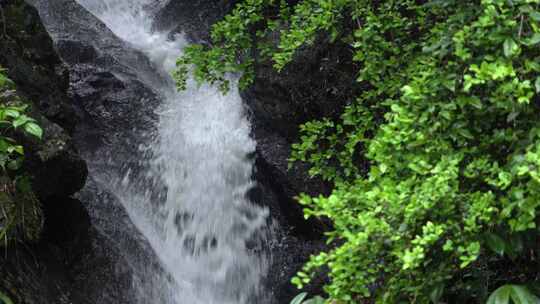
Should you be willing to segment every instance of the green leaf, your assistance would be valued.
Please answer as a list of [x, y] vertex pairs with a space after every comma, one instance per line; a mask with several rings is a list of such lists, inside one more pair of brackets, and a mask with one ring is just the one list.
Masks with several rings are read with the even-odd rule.
[[505, 286], [499, 288], [492, 293], [488, 299], [487, 303], [485, 304], [509, 304], [511, 291], [509, 285], [505, 285]]
[[3, 138], [0, 137], [0, 153], [7, 153], [11, 145]]
[[319, 296], [317, 296], [304, 302], [303, 304], [324, 304], [325, 300], [325, 299]]
[[25, 124], [24, 129], [26, 132], [36, 137], [41, 139], [43, 134], [43, 130], [36, 124], [32, 122], [28, 122], [30, 123]]
[[0, 167], [5, 170], [6, 164], [9, 159], [8, 155], [0, 153]]
[[18, 153], [20, 155], [24, 155], [24, 150], [23, 146], [19, 145], [15, 145], [14, 148], [14, 152]]
[[533, 11], [533, 8], [529, 5], [523, 5], [519, 7], [520, 12], [523, 13], [529, 13]]
[[534, 20], [535, 21], [540, 21], [540, 12], [536, 11], [534, 11], [529, 14], [530, 18]]
[[539, 42], [540, 44], [540, 33], [535, 33], [527, 42], [527, 43], [529, 46], [538, 44]]
[[539, 304], [540, 300], [528, 290], [525, 286], [513, 285], [512, 286], [512, 290], [511, 295], [510, 293], [511, 298], [515, 304]]
[[21, 115], [15, 119], [12, 124], [14, 128], [17, 128], [31, 121], [33, 121], [33, 119], [25, 115]]
[[0, 292], [0, 301], [1, 301], [5, 304], [13, 304], [13, 303], [10, 298], [5, 295], [4, 293]]
[[290, 304], [301, 304], [305, 298], [306, 298], [308, 294], [305, 292], [298, 294], [293, 300], [292, 300]]
[[6, 76], [0, 73], [0, 89], [7, 88], [11, 88], [13, 86], [13, 82]]
[[512, 39], [511, 38], [507, 38], [504, 42], [503, 47], [504, 55], [508, 58], [509, 58], [518, 53], [519, 49], [519, 47], [516, 42]]
[[7, 163], [7, 168], [10, 170], [14, 171], [19, 169], [20, 168], [21, 168], [23, 160], [22, 158], [18, 158], [13, 160], [12, 160]]
[[20, 145], [10, 145], [7, 150], [7, 152], [11, 154], [11, 153], [16, 152], [17, 154], [24, 155], [24, 150], [22, 146]]
[[493, 233], [487, 233], [485, 238], [487, 246], [493, 251], [501, 256], [504, 255], [506, 246], [504, 239], [503, 239], [499, 236]]
[[435, 287], [430, 293], [430, 299], [433, 304], [438, 304], [444, 292], [444, 288], [445, 288], [444, 284], [440, 284], [436, 286]]
[[7, 117], [9, 117], [16, 118], [20, 116], [20, 112], [16, 110], [12, 109], [6, 109], [4, 113]]
[[509, 304], [511, 299], [513, 304], [536, 304], [540, 303], [540, 300], [528, 290], [525, 286], [517, 285], [504, 285], [493, 292], [488, 299], [487, 304]]

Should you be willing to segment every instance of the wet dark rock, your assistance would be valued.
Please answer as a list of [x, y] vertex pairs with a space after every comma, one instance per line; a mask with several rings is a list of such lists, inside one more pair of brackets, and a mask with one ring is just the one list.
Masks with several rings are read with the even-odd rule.
[[[32, 174], [33, 188], [40, 199], [44, 200], [51, 196], [68, 197], [83, 187], [86, 177], [87, 171], [85, 162], [81, 159], [73, 145], [68, 130], [74, 130], [75, 116], [71, 101], [66, 94], [69, 85], [67, 71], [65, 67], [54, 51], [51, 41], [45, 29], [41, 23], [36, 10], [22, 1], [4, 1], [2, 5], [6, 16], [6, 31], [9, 35], [0, 41], [0, 64], [8, 69], [8, 75], [17, 84], [17, 93], [21, 100], [29, 101], [36, 105], [31, 112], [31, 116], [36, 118], [44, 131], [43, 140], [38, 140], [27, 138], [21, 138], [27, 147], [27, 159], [24, 167]], [[36, 38], [40, 45], [36, 45]]]
[[360, 88], [356, 83], [355, 71], [357, 70], [352, 59], [352, 51], [348, 45], [341, 43], [331, 43], [326, 37], [319, 37], [313, 45], [304, 47], [297, 52], [293, 61], [280, 72], [276, 72], [271, 63], [260, 63], [256, 65], [256, 74], [254, 83], [243, 94], [254, 115], [256, 125], [266, 126], [269, 131], [277, 134], [290, 142], [298, 141], [298, 125], [314, 119], [328, 118], [335, 119], [340, 115], [345, 105], [351, 102], [360, 92]]
[[[67, 94], [69, 83], [68, 71], [54, 50], [52, 41], [44, 27], [36, 10], [21, 0], [9, 0], [0, 2], [7, 24], [0, 23], [0, 28], [5, 28], [6, 35], [2, 35], [0, 42], [0, 65], [8, 69], [8, 75], [16, 83], [17, 91], [4, 93], [13, 95], [1, 98], [19, 99], [32, 105], [29, 115], [35, 118], [44, 131], [43, 140], [19, 136], [18, 140], [22, 141], [26, 149], [26, 158], [23, 168], [31, 178], [32, 189], [36, 199], [34, 205], [25, 207], [29, 210], [39, 210], [40, 218], [31, 221], [44, 221], [43, 232], [37, 231], [39, 237], [28, 244], [28, 238], [21, 236], [18, 242], [10, 243], [8, 248], [3, 248], [0, 257], [0, 290], [12, 297], [15, 303], [27, 304], [56, 303], [89, 303], [85, 297], [71, 294], [71, 278], [67, 260], [73, 260], [74, 252], [83, 248], [78, 246], [82, 240], [87, 239], [90, 224], [88, 215], [81, 202], [70, 197], [81, 189], [85, 182], [88, 171], [85, 163], [74, 146], [71, 136], [78, 121], [74, 109], [72, 101]], [[36, 226], [27, 222], [22, 228]], [[25, 217], [26, 221], [30, 221], [31, 217]]]
[[86, 164], [81, 158], [73, 145], [72, 140], [58, 125], [51, 123], [44, 119], [40, 119], [40, 124], [44, 131], [44, 138], [40, 141], [32, 141], [36, 144], [27, 145], [29, 154], [26, 161], [25, 168], [31, 173], [33, 182], [33, 189], [42, 201], [46, 200], [53, 196], [62, 197], [69, 197], [78, 191], [84, 186], [88, 172]]
[[[302, 208], [295, 199], [299, 194], [304, 193], [314, 196], [330, 194], [332, 185], [317, 178], [311, 178], [308, 173], [309, 167], [305, 164], [297, 163], [288, 169], [288, 161], [293, 143], [299, 142], [299, 125], [311, 120], [324, 118], [337, 119], [345, 106], [359, 94], [360, 89], [356, 84], [352, 54], [349, 46], [338, 43], [332, 43], [324, 37], [320, 37], [313, 46], [305, 47], [298, 51], [293, 61], [280, 73], [276, 72], [270, 63], [257, 63], [255, 82], [242, 95], [251, 112], [253, 127], [252, 133], [257, 142], [256, 177], [259, 184], [252, 194], [255, 201], [265, 201], [265, 205], [270, 206], [272, 217], [279, 223], [280, 227], [277, 232], [276, 243], [270, 247], [274, 257], [268, 280], [269, 288], [273, 293], [277, 303], [288, 303], [299, 291], [290, 284], [290, 280], [312, 254], [329, 249], [323, 240], [323, 232], [328, 230], [331, 224], [323, 219], [304, 220]], [[322, 272], [305, 290], [312, 294], [322, 294], [322, 286], [327, 279]]]
[[[83, 250], [84, 246], [80, 246], [84, 241], [91, 227], [90, 218], [88, 212], [78, 200], [68, 197], [54, 196], [49, 198], [43, 203], [46, 205], [44, 217], [46, 221], [45, 230], [43, 234], [43, 240], [59, 246], [63, 246], [72, 250]], [[73, 256], [77, 256], [76, 252]], [[75, 257], [71, 259], [75, 261]]]
[[[37, 105], [40, 111], [45, 117], [58, 124], [71, 133], [74, 129], [76, 121], [72, 104], [66, 93], [69, 86], [69, 77], [67, 69], [57, 55], [53, 47], [51, 39], [43, 26], [36, 10], [21, 0], [6, 0], [1, 3], [6, 21], [5, 30], [6, 36], [0, 35], [0, 65], [9, 70], [9, 75], [13, 81], [17, 83], [18, 89]], [[5, 27], [0, 22], [0, 28]]]
[[35, 105], [32, 114], [39, 122], [44, 131], [44, 137], [42, 141], [33, 140], [26, 143], [28, 147], [28, 159], [26, 164], [28, 171], [34, 173], [33, 178], [34, 189], [42, 200], [52, 195], [61, 196], [69, 196], [81, 189], [85, 181], [87, 173], [86, 166], [73, 145], [70, 134], [74, 129], [77, 121], [72, 101], [67, 95], [69, 84], [69, 77], [67, 69], [55, 52], [52, 41], [44, 27], [36, 10], [21, 0], [9, 0], [2, 3], [6, 21], [6, 30], [7, 36], [0, 40], [0, 65], [8, 69], [8, 75], [17, 84], [17, 92], [22, 98], [30, 101]]
[[68, 63], [91, 63], [98, 58], [99, 55], [96, 49], [90, 45], [87, 45], [79, 41], [75, 40], [71, 40], [65, 39], [66, 40], [61, 40], [56, 43], [56, 47], [61, 50], [64, 50], [63, 60]]
[[171, 0], [162, 8], [157, 11], [153, 27], [159, 31], [170, 31], [172, 35], [183, 32], [187, 34], [188, 38], [194, 41], [200, 42], [209, 40], [209, 33], [212, 25], [221, 19], [234, 8], [234, 5], [239, 1], [235, 0], [192, 0], [188, 1], [180, 0]]
[[70, 92], [80, 121], [74, 136], [78, 147], [87, 160], [99, 150], [104, 153], [102, 146], [124, 147], [122, 151], [115, 150], [111, 156], [124, 160], [132, 158], [133, 150], [146, 139], [156, 118], [153, 111], [157, 105], [158, 97], [152, 89], [143, 85], [138, 75], [151, 78], [143, 80], [158, 86], [169, 80], [163, 75], [158, 74], [152, 64], [145, 55], [131, 47], [119, 38], [99, 20], [74, 0], [31, 0], [30, 2], [37, 8], [53, 40], [59, 56], [68, 64], [71, 78]]
[[73, 282], [72, 291], [83, 295], [93, 303], [129, 304], [138, 303], [166, 303], [165, 299], [161, 298], [163, 286], [157, 283], [154, 274], [163, 272], [152, 248], [133, 224], [123, 207], [115, 196], [108, 191], [101, 189], [97, 182], [90, 177], [85, 187], [76, 197], [83, 202], [88, 210], [92, 225], [89, 232], [89, 236], [83, 240], [78, 258], [71, 261], [70, 266], [70, 272]]
[[2, 275], [0, 278], [0, 285], [3, 292], [8, 294], [14, 303], [31, 304], [56, 303], [61, 304], [77, 303], [78, 304], [94, 304], [84, 297], [71, 294], [71, 281], [65, 266], [59, 258], [59, 256], [63, 252], [56, 247], [47, 244], [39, 244], [35, 245], [19, 246], [8, 248], [9, 255], [2, 254], [0, 261], [0, 271]]
[[[153, 89], [169, 79], [158, 73], [146, 56], [123, 41], [94, 16], [73, 0], [28, 0], [37, 8], [45, 26], [52, 38], [58, 55], [69, 67], [70, 80], [69, 95], [72, 99], [78, 120], [73, 137], [76, 146], [89, 165], [90, 177], [85, 187], [77, 196], [88, 212], [90, 223], [87, 237], [70, 239], [70, 235], [57, 234], [53, 231], [70, 226], [76, 231], [85, 231], [85, 226], [70, 222], [59, 223], [47, 238], [62, 248], [67, 271], [72, 283], [69, 288], [70, 292], [88, 299], [92, 303], [130, 304], [135, 303], [164, 303], [162, 288], [155, 281], [154, 273], [162, 273], [158, 260], [149, 244], [132, 223], [118, 198], [112, 195], [104, 185], [116, 187], [96, 178], [108, 178], [97, 173], [104, 172], [116, 172], [121, 176], [130, 170], [133, 177], [142, 184], [154, 182], [145, 179], [145, 169], [137, 164], [145, 154], [138, 149], [141, 143], [150, 142], [156, 118], [154, 113], [159, 98]], [[48, 214], [58, 218], [63, 216], [62, 210], [54, 209]], [[74, 243], [80, 250], [72, 251]], [[156, 86], [148, 87], [142, 83], [149, 83]], [[81, 210], [70, 210], [76, 214]]]

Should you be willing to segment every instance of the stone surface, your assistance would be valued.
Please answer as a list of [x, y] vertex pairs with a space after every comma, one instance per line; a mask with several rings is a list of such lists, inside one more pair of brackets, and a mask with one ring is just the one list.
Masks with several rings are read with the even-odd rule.
[[69, 77], [67, 68], [58, 57], [53, 47], [51, 39], [42, 24], [36, 10], [21, 0], [3, 0], [2, 5], [6, 21], [6, 26], [0, 25], [0, 29], [4, 32], [0, 40], [0, 65], [9, 70], [9, 76], [16, 82], [20, 92], [24, 94], [36, 104], [42, 114], [48, 119], [58, 124], [70, 133], [73, 131], [76, 121], [72, 104], [66, 94], [69, 86]]
[[[17, 139], [25, 146], [26, 158], [22, 168], [30, 175], [33, 192], [28, 192], [27, 196], [34, 196], [22, 199], [18, 196], [16, 204], [19, 209], [30, 210], [39, 217], [29, 222], [32, 217], [24, 216], [26, 222], [21, 226], [25, 232], [36, 223], [40, 226], [44, 219], [43, 231], [37, 230], [35, 239], [24, 235], [16, 237], [32, 243], [14, 242], [2, 249], [3, 253], [0, 257], [0, 289], [11, 297], [15, 303], [39, 304], [44, 303], [87, 303], [84, 297], [79, 297], [70, 293], [71, 281], [65, 257], [68, 251], [78, 247], [79, 242], [75, 241], [86, 238], [90, 227], [88, 215], [80, 201], [72, 199], [71, 195], [80, 190], [84, 184], [88, 173], [86, 165], [74, 147], [71, 135], [77, 123], [77, 119], [71, 100], [67, 94], [69, 83], [68, 71], [58, 56], [36, 10], [21, 0], [8, 0], [0, 2], [6, 23], [0, 22], [1, 35], [0, 44], [0, 65], [8, 69], [8, 74], [17, 86], [16, 96], [11, 96], [10, 99], [17, 98], [31, 105], [29, 115], [35, 118], [45, 133], [42, 140], [17, 135]], [[61, 239], [73, 241], [72, 244], [56, 242]], [[53, 235], [57, 238], [54, 241], [48, 237]]]
[[170, 31], [173, 35], [179, 33], [185, 33], [190, 40], [200, 42], [208, 42], [211, 26], [225, 16], [227, 12], [231, 11], [239, 0], [193, 0], [189, 1], [179, 0], [171, 0], [162, 8], [157, 11], [154, 23], [154, 29], [161, 31]]
[[[132, 304], [137, 303], [166, 303], [160, 298], [163, 287], [156, 283], [154, 274], [161, 273], [160, 266], [150, 246], [132, 223], [118, 198], [107, 191], [103, 185], [103, 179], [110, 180], [109, 174], [123, 175], [128, 168], [137, 167], [144, 154], [138, 147], [143, 143], [148, 143], [153, 135], [156, 118], [154, 111], [158, 105], [158, 96], [151, 87], [147, 87], [143, 83], [159, 85], [168, 78], [158, 73], [146, 56], [119, 38], [99, 20], [74, 0], [30, 0], [32, 4], [37, 8], [44, 24], [52, 38], [58, 55], [68, 66], [70, 77], [69, 95], [72, 99], [78, 120], [73, 136], [75, 144], [88, 164], [90, 171], [90, 177], [85, 187], [77, 196], [88, 211], [91, 225], [86, 238], [63, 241], [59, 245], [67, 255], [65, 259], [72, 284], [70, 291], [75, 294], [82, 295], [92, 303]], [[63, 240], [70, 235], [50, 234], [50, 239], [54, 240], [60, 236]], [[142, 169], [132, 173], [144, 175], [145, 171]]]
[[[273, 214], [282, 228], [276, 239], [275, 259], [272, 268], [280, 271], [271, 271], [269, 281], [272, 290], [278, 303], [288, 303], [299, 291], [290, 284], [290, 279], [303, 265], [312, 254], [329, 249], [323, 240], [322, 233], [329, 229], [330, 223], [325, 220], [310, 219], [309, 221], [304, 220], [302, 208], [295, 199], [302, 192], [313, 196], [328, 195], [331, 190], [331, 185], [317, 178], [311, 178], [308, 173], [309, 167], [304, 164], [297, 163], [288, 169], [288, 161], [293, 143], [299, 142], [299, 126], [307, 121], [324, 118], [337, 119], [344, 108], [361, 90], [356, 84], [351, 52], [347, 45], [332, 42], [326, 37], [321, 35], [312, 46], [302, 47], [295, 55], [294, 60], [279, 73], [268, 63], [258, 63], [255, 67], [255, 81], [242, 95], [251, 112], [253, 127], [253, 136], [257, 142], [257, 179], [261, 187], [275, 194], [278, 208]], [[322, 272], [305, 290], [311, 294], [321, 294], [326, 277]]]

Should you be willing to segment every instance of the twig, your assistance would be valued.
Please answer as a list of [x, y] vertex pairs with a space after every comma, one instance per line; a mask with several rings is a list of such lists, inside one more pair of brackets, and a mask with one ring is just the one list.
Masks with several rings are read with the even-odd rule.
[[521, 14], [520, 27], [519, 26], [518, 38], [521, 39], [521, 38], [523, 27], [524, 18], [523, 14]]

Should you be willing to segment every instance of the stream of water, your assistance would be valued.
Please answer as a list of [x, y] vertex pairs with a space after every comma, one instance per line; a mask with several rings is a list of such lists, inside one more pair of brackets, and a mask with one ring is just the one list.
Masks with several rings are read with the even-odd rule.
[[[164, 269], [163, 273], [147, 274], [162, 283], [159, 304], [237, 304], [260, 303], [262, 279], [267, 271], [267, 262], [264, 256], [248, 244], [256, 242], [265, 226], [268, 211], [251, 203], [246, 197], [246, 193], [254, 185], [252, 180], [253, 160], [249, 157], [255, 151], [255, 143], [250, 137], [250, 126], [243, 103], [235, 86], [226, 97], [215, 87], [204, 85], [200, 87], [191, 80], [186, 91], [177, 93], [171, 78], [167, 76], [163, 84], [147, 83], [161, 98], [161, 105], [156, 111], [159, 119], [154, 138], [140, 147], [148, 157], [140, 162], [145, 162], [146, 178], [154, 183], [140, 183], [131, 170], [117, 180], [96, 179], [120, 200], [136, 227], [148, 241]], [[164, 3], [154, 0], [77, 0], [80, 4], [99, 18], [119, 37], [148, 56], [158, 73], [165, 75], [171, 72], [186, 43], [182, 35], [170, 40], [168, 33], [153, 32], [151, 28], [152, 18], [147, 12], [149, 6], [154, 7]]]

